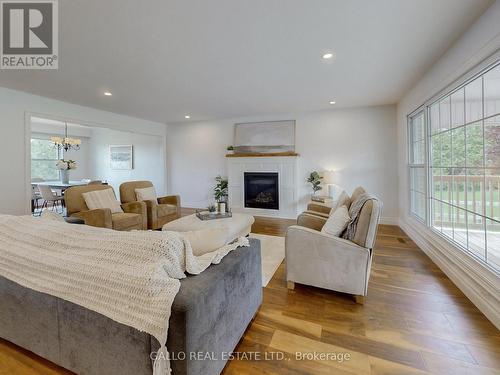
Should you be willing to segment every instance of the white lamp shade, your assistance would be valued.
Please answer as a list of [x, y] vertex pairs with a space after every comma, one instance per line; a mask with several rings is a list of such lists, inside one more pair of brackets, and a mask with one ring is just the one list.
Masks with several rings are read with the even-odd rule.
[[335, 183], [335, 172], [332, 170], [328, 171], [325, 171], [323, 175], [323, 182], [326, 184], [331, 184]]

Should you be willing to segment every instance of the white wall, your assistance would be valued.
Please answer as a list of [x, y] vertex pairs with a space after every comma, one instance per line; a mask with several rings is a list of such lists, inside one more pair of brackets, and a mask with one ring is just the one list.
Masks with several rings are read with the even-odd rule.
[[[51, 99], [4, 88], [0, 88], [0, 130], [1, 134], [0, 141], [0, 174], [2, 178], [0, 200], [0, 213], [13, 214], [29, 213], [29, 186], [30, 172], [27, 168], [29, 156], [29, 127], [24, 124], [31, 113], [44, 117], [70, 121], [71, 122], [94, 126], [155, 135], [166, 137], [166, 125], [81, 106], [71, 104]], [[159, 180], [165, 180], [164, 160], [158, 160], [156, 172]]]
[[450, 85], [500, 48], [500, 1], [496, 1], [476, 22], [432, 67], [427, 73], [398, 103], [397, 110], [399, 191], [400, 225], [476, 305], [500, 329], [500, 303], [498, 295], [498, 276], [440, 238], [428, 228], [409, 216], [409, 204], [407, 158], [407, 116], [426, 101]]
[[[127, 181], [140, 180], [150, 180], [154, 185], [158, 195], [162, 196], [166, 193], [165, 189], [164, 168], [164, 139], [161, 137], [113, 130], [100, 128], [93, 128], [90, 146], [90, 168], [92, 179], [105, 180], [113, 187], [117, 195], [119, 194], [119, 188], [120, 184]], [[133, 145], [133, 170], [114, 170], [110, 168], [109, 149], [109, 145]]]
[[300, 155], [298, 162], [300, 210], [304, 210], [311, 189], [305, 181], [308, 174], [313, 170], [323, 171], [332, 169], [339, 172], [338, 184], [346, 188], [350, 193], [357, 186], [361, 185], [380, 197], [384, 203], [383, 217], [386, 222], [393, 222], [397, 216], [396, 107], [394, 106], [371, 107], [342, 109], [314, 112], [230, 119], [214, 121], [172, 124], [168, 125], [167, 154], [169, 179], [168, 192], [182, 194], [183, 206], [194, 207], [205, 207], [212, 199], [213, 178], [219, 174], [226, 175], [226, 147], [232, 144], [234, 123], [242, 122], [284, 120], [296, 119], [296, 150]]

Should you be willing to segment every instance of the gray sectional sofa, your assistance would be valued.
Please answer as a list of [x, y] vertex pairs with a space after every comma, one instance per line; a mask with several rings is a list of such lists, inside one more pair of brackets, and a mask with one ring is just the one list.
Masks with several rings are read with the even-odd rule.
[[[152, 375], [152, 363], [149, 355], [159, 347], [158, 341], [148, 334], [116, 322], [102, 315], [61, 299], [23, 287], [0, 276], [0, 337], [5, 339], [78, 374], [95, 375]], [[250, 238], [250, 247], [239, 248], [227, 255], [219, 265], [212, 265], [199, 276], [190, 276], [181, 281], [180, 291], [176, 297], [172, 309], [167, 347], [172, 357], [177, 359], [171, 361], [173, 375], [204, 375], [219, 374], [227, 363], [223, 354], [234, 349], [262, 302], [262, 288], [260, 242]], [[203, 360], [207, 355], [214, 360]]]

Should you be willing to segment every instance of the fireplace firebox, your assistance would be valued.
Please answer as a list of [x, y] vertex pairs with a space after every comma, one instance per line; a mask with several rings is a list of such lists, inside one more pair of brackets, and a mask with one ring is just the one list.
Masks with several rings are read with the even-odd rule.
[[244, 203], [246, 208], [258, 208], [279, 210], [279, 186], [278, 173], [258, 172], [244, 172]]

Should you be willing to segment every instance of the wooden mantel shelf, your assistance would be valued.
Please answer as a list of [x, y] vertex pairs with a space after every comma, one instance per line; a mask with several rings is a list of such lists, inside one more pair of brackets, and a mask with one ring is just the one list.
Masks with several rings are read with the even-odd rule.
[[234, 158], [239, 157], [296, 157], [300, 155], [298, 153], [290, 152], [279, 152], [277, 153], [244, 153], [226, 154], [226, 157]]

